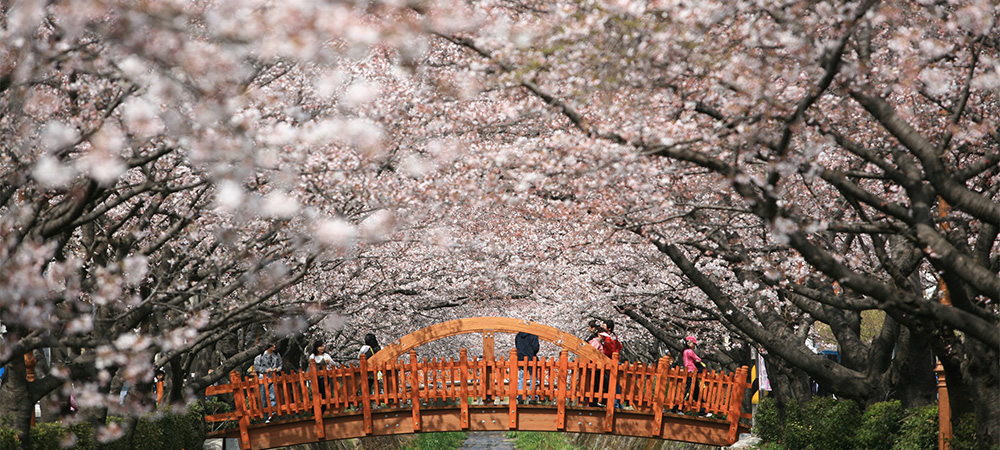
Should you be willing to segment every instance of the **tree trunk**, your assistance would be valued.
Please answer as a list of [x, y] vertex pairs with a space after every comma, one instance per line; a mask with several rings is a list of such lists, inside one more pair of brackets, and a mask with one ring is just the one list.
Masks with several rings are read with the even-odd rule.
[[[979, 378], [974, 378], [972, 385], [972, 391], [976, 392], [979, 400], [974, 402], [975, 414], [977, 421], [977, 432], [980, 448], [985, 449], [995, 449], [1000, 447], [1000, 390], [995, 381], [991, 383]], [[953, 425], [960, 416], [952, 416]]]
[[[997, 357], [996, 349], [992, 349], [976, 341], [970, 339], [966, 341], [969, 358], [963, 368], [963, 379], [966, 391], [970, 393], [973, 401], [969, 401], [964, 405], [972, 404], [977, 421], [977, 434], [980, 448], [987, 449], [994, 449], [1000, 447], [1000, 381], [1000, 367], [996, 367]], [[961, 410], [955, 409], [957, 399], [950, 396], [951, 390], [951, 382], [949, 378], [949, 395], [953, 408], [952, 424], [956, 424], [961, 414]]]
[[800, 370], [789, 366], [783, 361], [778, 358], [770, 357], [765, 359], [772, 388], [772, 394], [779, 405], [784, 405], [791, 401], [795, 401], [801, 404], [809, 400], [812, 396], [809, 378], [807, 374]]
[[[895, 397], [899, 399], [904, 408], [927, 405], [933, 403], [936, 397], [936, 383], [934, 371], [935, 362], [934, 355], [930, 348], [930, 342], [929, 333], [915, 333], [906, 328], [902, 328], [895, 356], [888, 379], [890, 392], [896, 392]], [[883, 399], [872, 399], [878, 401]]]

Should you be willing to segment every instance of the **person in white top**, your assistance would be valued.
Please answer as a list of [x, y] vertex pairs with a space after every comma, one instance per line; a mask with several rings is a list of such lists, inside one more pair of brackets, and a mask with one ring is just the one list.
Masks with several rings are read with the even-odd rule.
[[[322, 375], [324, 370], [332, 368], [334, 363], [332, 358], [325, 350], [325, 344], [322, 342], [317, 342], [314, 346], [313, 352], [309, 357], [310, 361], [315, 363], [316, 368], [320, 374], [317, 378], [318, 390], [321, 399], [326, 400], [326, 377]], [[326, 410], [326, 404], [324, 403], [321, 408], [322, 412]]]

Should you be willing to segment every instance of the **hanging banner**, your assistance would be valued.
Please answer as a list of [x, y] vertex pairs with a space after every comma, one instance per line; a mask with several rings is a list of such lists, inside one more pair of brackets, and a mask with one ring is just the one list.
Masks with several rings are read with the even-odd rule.
[[758, 354], [757, 360], [757, 364], [759, 375], [759, 389], [765, 391], [772, 391], [769, 379], [767, 373], [764, 360], [762, 355]]

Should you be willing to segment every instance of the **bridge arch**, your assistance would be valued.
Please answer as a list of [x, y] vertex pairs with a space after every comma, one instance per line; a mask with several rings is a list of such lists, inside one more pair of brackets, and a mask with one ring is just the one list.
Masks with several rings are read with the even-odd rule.
[[368, 361], [373, 364], [379, 364], [388, 361], [393, 361], [416, 347], [447, 337], [462, 334], [483, 333], [483, 349], [484, 359], [492, 360], [494, 356], [493, 351], [493, 335], [497, 332], [513, 333], [522, 332], [531, 333], [546, 341], [557, 345], [580, 358], [595, 361], [607, 361], [608, 357], [580, 338], [553, 327], [529, 321], [503, 317], [473, 317], [448, 321], [432, 325], [410, 333], [382, 349]]

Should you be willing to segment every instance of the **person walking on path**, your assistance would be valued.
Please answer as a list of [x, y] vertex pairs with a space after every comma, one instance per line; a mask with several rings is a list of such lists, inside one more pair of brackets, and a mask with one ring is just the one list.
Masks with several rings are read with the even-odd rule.
[[[269, 376], [273, 376], [282, 370], [282, 359], [276, 350], [276, 344], [272, 342], [265, 350], [262, 354], [258, 355], [254, 360], [253, 369], [258, 375], [259, 379], [263, 379]], [[260, 396], [262, 406], [269, 403], [270, 407], [277, 407], [275, 389], [275, 383], [267, 383], [267, 394], [265, 399], [265, 393], [262, 389]], [[270, 412], [265, 419], [265, 423], [269, 423], [272, 419], [274, 414]]]
[[[519, 332], [515, 337], [515, 345], [517, 353], [518, 361], [531, 361], [537, 359], [537, 354], [539, 350], [539, 341], [536, 335], [524, 332]], [[528, 366], [527, 373], [529, 380], [530, 390], [534, 390], [538, 384], [538, 380], [533, 374], [533, 369]], [[518, 369], [518, 391], [524, 390], [525, 369]], [[538, 400], [538, 395], [531, 397], [530, 403], [533, 403]], [[518, 394], [517, 399], [518, 403], [522, 401], [522, 396]]]
[[[698, 403], [700, 395], [700, 387], [701, 381], [694, 382], [694, 378], [704, 370], [705, 365], [694, 350], [697, 344], [697, 339], [693, 336], [687, 336], [685, 339], [686, 343], [686, 347], [682, 354], [683, 363], [688, 374], [685, 387], [685, 400], [690, 394], [690, 400]], [[705, 409], [701, 408], [698, 415], [703, 416], [712, 416], [706, 413]], [[693, 393], [692, 390], [692, 384], [694, 384]]]
[[[314, 345], [313, 352], [309, 357], [309, 360], [315, 363], [316, 368], [319, 373], [323, 373], [324, 370], [332, 368], [334, 363], [332, 358], [325, 350], [325, 344], [322, 342], [318, 342]], [[326, 399], [326, 384], [327, 384], [325, 376], [317, 375], [318, 393], [321, 399]], [[325, 411], [327, 405], [323, 404], [320, 411]]]

